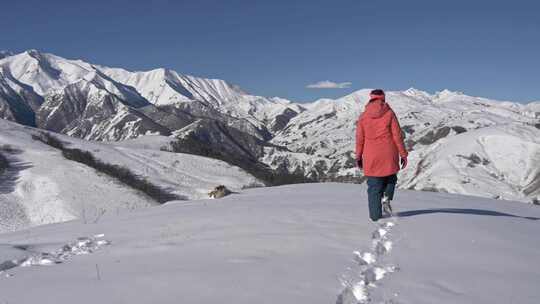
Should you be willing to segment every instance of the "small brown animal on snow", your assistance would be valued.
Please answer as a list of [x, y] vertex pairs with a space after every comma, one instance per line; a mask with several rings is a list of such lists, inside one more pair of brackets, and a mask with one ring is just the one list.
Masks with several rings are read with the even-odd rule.
[[232, 192], [223, 185], [218, 185], [220, 186], [215, 187], [215, 189], [208, 193], [209, 197], [214, 199], [217, 198], [222, 198], [227, 195], [231, 194]]

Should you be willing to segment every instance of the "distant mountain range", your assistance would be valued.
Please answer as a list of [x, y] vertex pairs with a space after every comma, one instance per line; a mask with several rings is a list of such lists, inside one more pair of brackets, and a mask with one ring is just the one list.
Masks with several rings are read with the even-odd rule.
[[[163, 69], [140, 72], [131, 72], [123, 69], [106, 67], [30, 50], [19, 54], [0, 52], [0, 118], [88, 140], [119, 141], [148, 135], [168, 137], [169, 144], [152, 148], [203, 155], [225, 160], [272, 184], [302, 181], [362, 181], [362, 176], [354, 167], [354, 130], [356, 120], [368, 99], [368, 90], [360, 90], [337, 100], [323, 99], [310, 103], [297, 103], [284, 99], [250, 95], [238, 87], [222, 80], [198, 78]], [[399, 117], [411, 153], [409, 168], [400, 174], [400, 186], [404, 188], [467, 194], [531, 202], [540, 198], [540, 102], [525, 104], [490, 100], [447, 90], [433, 94], [414, 89], [387, 93], [387, 100]]]

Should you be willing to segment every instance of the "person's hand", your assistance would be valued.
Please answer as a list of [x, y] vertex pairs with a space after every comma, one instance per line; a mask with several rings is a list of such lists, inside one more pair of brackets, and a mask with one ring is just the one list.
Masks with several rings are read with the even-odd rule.
[[406, 157], [405, 158], [401, 158], [401, 169], [407, 168], [406, 167], [408, 163], [408, 161]]
[[362, 159], [363, 158], [358, 158], [356, 161], [356, 166], [357, 164], [358, 168], [362, 169], [363, 168]]

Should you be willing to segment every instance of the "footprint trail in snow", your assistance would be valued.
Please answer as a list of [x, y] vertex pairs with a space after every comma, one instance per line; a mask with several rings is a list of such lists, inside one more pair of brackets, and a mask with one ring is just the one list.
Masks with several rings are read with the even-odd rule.
[[[372, 245], [370, 250], [361, 252], [356, 250], [353, 254], [355, 264], [347, 270], [349, 271], [341, 277], [341, 281], [343, 288], [337, 299], [336, 304], [357, 304], [372, 303], [370, 296], [371, 291], [378, 287], [378, 282], [388, 275], [399, 270], [397, 266], [386, 264], [384, 262], [384, 256], [392, 250], [393, 243], [390, 239], [390, 233], [392, 229], [396, 224], [395, 219], [391, 219], [378, 225], [377, 229], [372, 233]], [[381, 303], [396, 303], [393, 299]]]
[[83, 255], [90, 254], [103, 247], [111, 244], [112, 243], [104, 238], [104, 234], [99, 234], [92, 237], [80, 237], [75, 241], [64, 245], [60, 248], [52, 252], [47, 252], [35, 251], [34, 245], [16, 245], [12, 247], [28, 254], [23, 257], [0, 262], [0, 276], [10, 277], [13, 275], [7, 272], [7, 271], [17, 267], [44, 266], [58, 264], [62, 263], [77, 255]]

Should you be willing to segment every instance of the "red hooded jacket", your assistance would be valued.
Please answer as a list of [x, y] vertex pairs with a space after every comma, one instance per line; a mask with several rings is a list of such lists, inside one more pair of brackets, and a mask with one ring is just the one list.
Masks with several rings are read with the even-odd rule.
[[400, 170], [399, 157], [406, 158], [408, 153], [404, 145], [401, 129], [397, 118], [394, 112], [386, 102], [380, 99], [374, 99], [367, 104], [364, 111], [360, 116], [357, 122], [356, 135], [356, 155], [357, 159], [361, 158], [365, 176], [382, 177], [395, 174]]

